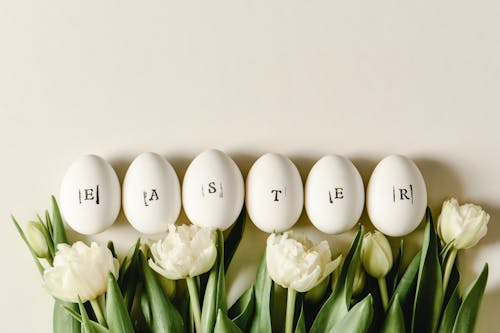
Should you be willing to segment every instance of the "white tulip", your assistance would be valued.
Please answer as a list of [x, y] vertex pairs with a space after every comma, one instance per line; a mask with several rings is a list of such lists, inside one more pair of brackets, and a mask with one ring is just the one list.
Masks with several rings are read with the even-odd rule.
[[36, 222], [28, 222], [25, 230], [25, 234], [30, 245], [38, 258], [47, 258], [49, 255], [49, 251], [47, 243], [47, 240], [43, 231], [43, 227], [40, 223]]
[[148, 261], [151, 268], [166, 278], [173, 280], [183, 279], [189, 277], [194, 277], [204, 273], [211, 269], [215, 262], [217, 255], [217, 250], [215, 244], [216, 232], [206, 228], [201, 228], [195, 225], [180, 225], [182, 226], [169, 225], [167, 234], [165, 238], [156, 242], [151, 245], [151, 251], [153, 258]]
[[108, 248], [92, 242], [90, 247], [79, 240], [71, 246], [67, 244], [58, 244], [57, 251], [54, 260], [54, 266], [46, 269], [43, 276], [44, 281], [43, 286], [50, 294], [59, 299], [70, 302], [78, 302], [78, 297], [83, 302], [95, 299], [107, 291], [108, 277], [109, 271], [117, 278], [119, 270], [119, 263]]
[[393, 263], [393, 257], [390, 245], [386, 237], [378, 231], [373, 232], [375, 233], [368, 233], [364, 235], [361, 252], [361, 258], [365, 271], [371, 276], [378, 279], [385, 277], [392, 267]]
[[490, 217], [481, 207], [473, 204], [465, 204], [460, 206], [456, 198], [452, 198], [443, 203], [441, 214], [438, 219], [438, 224], [437, 228], [440, 238], [447, 244], [453, 242], [454, 249], [464, 249], [469, 248], [477, 244], [479, 240], [485, 236], [487, 232], [487, 227]]
[[338, 267], [341, 262], [341, 256], [332, 261], [330, 248], [327, 242], [323, 241], [316, 245], [304, 236], [294, 236], [290, 231], [283, 234], [272, 234], [267, 238], [266, 261], [268, 272], [273, 281], [285, 288], [290, 288], [299, 292], [306, 292], [312, 289], [333, 272]]

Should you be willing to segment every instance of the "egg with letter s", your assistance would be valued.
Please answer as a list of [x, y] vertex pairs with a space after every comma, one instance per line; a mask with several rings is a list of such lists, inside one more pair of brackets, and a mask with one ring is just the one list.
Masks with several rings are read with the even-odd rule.
[[364, 199], [365, 195], [363, 182], [359, 172], [350, 160], [338, 155], [327, 155], [317, 161], [310, 171], [305, 184], [305, 208], [308, 216], [314, 226], [322, 232], [330, 234], [337, 234], [350, 230], [358, 221], [362, 213], [364, 206]]
[[143, 233], [148, 234], [158, 233], [166, 231], [169, 224], [174, 224], [179, 215], [181, 207], [181, 203], [180, 184], [176, 172], [169, 162], [159, 155], [151, 152], [145, 152], [136, 157], [129, 167], [125, 176], [122, 186], [122, 199], [123, 209], [126, 217], [132, 226], [137, 230]]
[[120, 184], [117, 176], [110, 164], [100, 157], [95, 155], [84, 155], [75, 161], [69, 168], [64, 176], [61, 184], [60, 197], [60, 203], [61, 213], [70, 227], [81, 234], [95, 234], [103, 231], [112, 225], [117, 218], [120, 208], [121, 201], [120, 188]]
[[370, 178], [367, 188], [366, 200], [367, 212], [374, 226], [383, 233], [390, 236], [403, 236], [409, 234], [417, 228], [424, 216], [427, 204], [427, 192], [425, 182], [420, 171], [414, 162], [404, 156], [398, 155], [392, 155], [383, 159], [375, 168]]
[[236, 163], [227, 155], [220, 150], [210, 149], [199, 154], [189, 165], [184, 176], [182, 187], [182, 201], [185, 212], [188, 218], [192, 223], [201, 227], [224, 230], [230, 227], [234, 223], [242, 209], [244, 200], [244, 183], [242, 175]]
[[248, 214], [253, 223], [260, 229], [266, 232], [281, 232], [291, 228], [297, 221], [302, 211], [304, 198], [302, 181], [298, 170], [291, 160], [279, 154], [269, 153], [260, 157], [252, 166], [248, 174], [246, 181], [246, 206]]

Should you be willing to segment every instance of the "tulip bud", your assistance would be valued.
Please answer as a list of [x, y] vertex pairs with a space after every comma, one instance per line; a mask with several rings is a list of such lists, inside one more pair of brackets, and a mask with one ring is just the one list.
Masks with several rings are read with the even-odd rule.
[[353, 284], [353, 290], [352, 292], [353, 296], [359, 296], [363, 291], [365, 286], [366, 278], [366, 274], [361, 263], [360, 263], [356, 271]]
[[485, 236], [487, 231], [487, 227], [490, 217], [481, 207], [473, 204], [465, 204], [460, 206], [458, 202], [455, 198], [451, 198], [443, 203], [441, 214], [438, 219], [438, 223], [437, 227], [438, 233], [442, 241], [446, 244], [453, 242], [453, 247], [458, 250], [469, 248], [477, 244], [479, 240]]
[[391, 247], [386, 237], [378, 231], [373, 232], [375, 233], [367, 233], [364, 237], [361, 252], [361, 259], [366, 273], [375, 278], [379, 279], [385, 277], [390, 270], [393, 264], [393, 259]]
[[27, 238], [30, 245], [34, 251], [37, 257], [42, 258], [47, 258], [49, 254], [49, 250], [48, 248], [47, 241], [43, 227], [40, 223], [34, 222], [32, 221], [27, 224], [25, 232]]

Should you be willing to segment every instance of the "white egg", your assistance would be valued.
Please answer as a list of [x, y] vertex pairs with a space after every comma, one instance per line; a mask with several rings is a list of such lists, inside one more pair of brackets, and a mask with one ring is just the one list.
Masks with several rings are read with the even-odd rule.
[[248, 174], [246, 182], [246, 207], [250, 218], [257, 227], [266, 232], [281, 232], [291, 228], [297, 221], [302, 211], [304, 198], [303, 193], [303, 184], [299, 173], [296, 167], [291, 160], [281, 155], [272, 153], [268, 153], [260, 157], [253, 165]]
[[192, 223], [201, 227], [224, 230], [230, 227], [234, 223], [242, 209], [244, 200], [244, 183], [242, 175], [236, 163], [226, 154], [218, 150], [207, 150], [198, 155], [191, 163], [185, 173], [182, 186], [182, 199], [184, 210], [187, 216]]
[[385, 158], [377, 165], [372, 174], [368, 184], [366, 198], [367, 212], [374, 226], [383, 233], [390, 236], [403, 236], [408, 234], [415, 230], [420, 223], [425, 213], [427, 202], [427, 192], [425, 183], [421, 173], [413, 161], [403, 156], [397, 155], [392, 155]]
[[128, 220], [134, 228], [143, 233], [150, 234], [162, 232], [166, 231], [169, 224], [174, 224], [179, 216], [181, 205], [180, 184], [176, 173], [172, 166], [162, 157], [155, 153], [147, 152], [136, 157], [129, 167], [125, 176], [122, 186], [122, 202], [124, 212]]
[[110, 164], [100, 157], [95, 155], [84, 155], [74, 162], [67, 171], [62, 181], [60, 195], [60, 204], [61, 212], [66, 221], [71, 228], [80, 233], [89, 235], [98, 233], [103, 231], [112, 225], [116, 219], [120, 209], [121, 198], [119, 181], [117, 176]]
[[317, 161], [310, 171], [305, 186], [305, 208], [308, 216], [314, 226], [324, 233], [333, 234], [341, 233], [350, 230], [358, 221], [362, 213], [364, 206], [364, 187], [361, 176], [352, 162], [344, 157], [336, 155], [327, 155]]

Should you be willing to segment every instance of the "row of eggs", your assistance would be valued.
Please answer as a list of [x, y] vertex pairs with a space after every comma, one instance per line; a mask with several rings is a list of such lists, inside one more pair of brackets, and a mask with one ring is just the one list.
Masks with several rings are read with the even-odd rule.
[[[351, 161], [339, 155], [326, 155], [311, 168], [304, 187], [297, 168], [290, 159], [278, 154], [270, 153], [261, 156], [250, 169], [245, 184], [241, 173], [235, 162], [223, 152], [213, 149], [202, 152], [191, 163], [186, 171], [181, 188], [176, 172], [169, 162], [156, 153], [143, 153], [132, 162], [127, 171], [121, 189], [117, 175], [109, 163], [96, 155], [86, 155], [75, 161], [66, 172], [61, 185], [60, 199], [61, 211], [67, 223], [76, 231], [83, 234], [94, 234], [103, 231], [114, 223], [122, 205], [126, 217], [133, 227], [142, 233], [151, 234], [165, 231], [168, 225], [176, 222], [182, 206], [191, 223], [204, 227], [225, 230], [233, 224], [245, 203], [249, 217], [257, 227], [266, 232], [280, 232], [291, 228], [298, 219], [304, 206], [310, 220], [320, 231], [331, 234], [341, 233], [350, 229], [358, 222], [365, 204], [365, 190], [360, 174]], [[366, 192], [366, 206], [370, 219], [376, 228], [389, 236], [404, 236], [416, 228], [424, 215], [427, 202], [426, 186], [421, 174], [414, 162], [400, 155], [391, 155], [380, 162], [372, 173]]]

